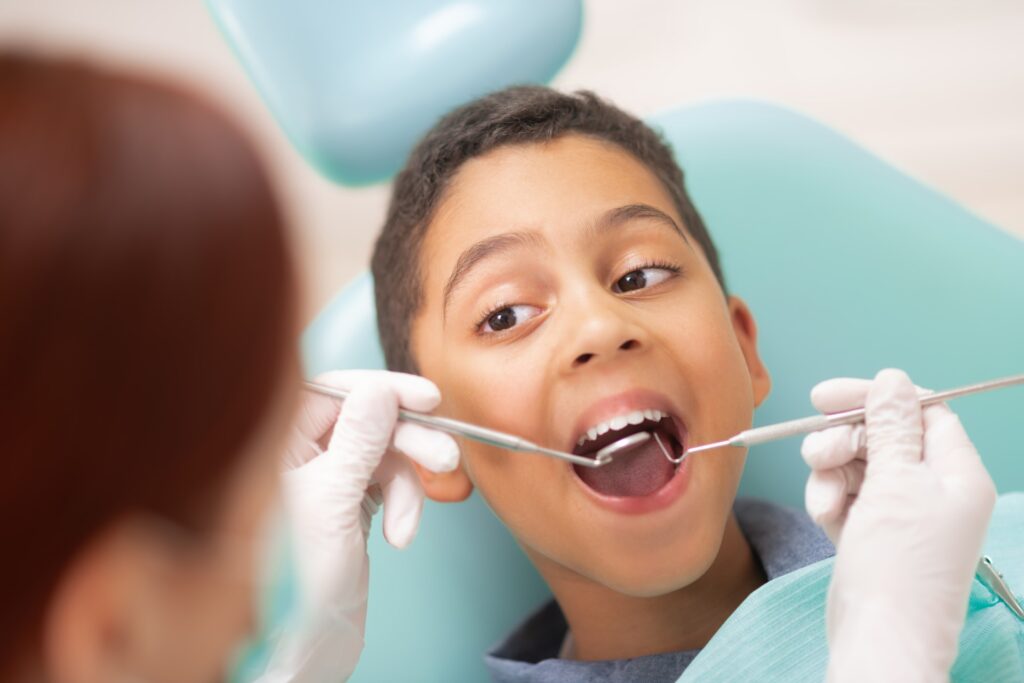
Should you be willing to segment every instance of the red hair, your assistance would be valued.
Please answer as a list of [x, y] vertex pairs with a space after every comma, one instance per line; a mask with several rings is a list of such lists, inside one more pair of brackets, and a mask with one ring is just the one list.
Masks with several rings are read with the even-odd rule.
[[113, 521], [135, 511], [150, 511], [201, 529], [258, 423], [263, 419], [295, 353], [295, 286], [284, 221], [261, 163], [250, 144], [224, 116], [197, 98], [167, 85], [100, 71], [78, 63], [0, 55], [0, 462], [0, 545], [6, 557], [0, 565], [0, 674], [28, 651], [38, 653], [42, 614], [63, 571], [85, 544]]

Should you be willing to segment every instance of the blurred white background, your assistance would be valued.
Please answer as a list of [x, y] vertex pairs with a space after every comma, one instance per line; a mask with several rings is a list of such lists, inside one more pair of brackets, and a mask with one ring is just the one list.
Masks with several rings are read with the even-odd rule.
[[[749, 96], [786, 104], [831, 125], [905, 171], [949, 195], [991, 222], [1024, 237], [1024, 2], [1017, 0], [602, 0], [587, 0], [583, 37], [577, 53], [555, 83], [559, 88], [591, 88], [641, 116], [678, 104], [720, 96]], [[386, 204], [386, 186], [355, 190], [334, 186], [308, 168], [280, 133], [199, 0], [0, 0], [0, 45], [34, 47], [150, 69], [194, 82], [235, 113], [256, 137], [272, 166], [297, 227], [309, 292], [307, 313], [311, 316], [343, 283], [364, 268]]]

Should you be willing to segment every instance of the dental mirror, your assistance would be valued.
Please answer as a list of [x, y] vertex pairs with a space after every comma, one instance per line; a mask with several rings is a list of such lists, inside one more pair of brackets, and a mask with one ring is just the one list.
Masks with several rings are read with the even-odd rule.
[[651, 433], [646, 431], [642, 431], [624, 437], [602, 448], [597, 452], [595, 460], [598, 465], [602, 465], [611, 461], [615, 456], [632, 449], [651, 438]]

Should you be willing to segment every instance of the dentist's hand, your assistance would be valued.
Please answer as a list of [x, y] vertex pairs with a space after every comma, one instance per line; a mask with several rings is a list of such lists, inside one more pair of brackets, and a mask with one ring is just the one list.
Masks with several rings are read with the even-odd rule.
[[295, 552], [305, 606], [316, 615], [295, 634], [286, 634], [276, 650], [268, 672], [260, 681], [339, 681], [351, 675], [362, 649], [368, 587], [367, 536], [372, 516], [383, 501], [383, 532], [389, 543], [401, 549], [410, 543], [416, 533], [423, 503], [423, 491], [411, 463], [394, 451], [400, 451], [431, 471], [450, 471], [458, 465], [459, 449], [450, 435], [396, 420], [399, 407], [428, 413], [438, 405], [441, 395], [434, 384], [419, 376], [378, 371], [338, 371], [317, 377], [319, 383], [352, 391], [345, 401], [307, 392], [285, 460], [284, 500], [294, 530]]
[[920, 408], [917, 391], [903, 371], [883, 370], [874, 380], [836, 379], [818, 384], [812, 392], [812, 403], [824, 413], [866, 406], [865, 425], [837, 427], [807, 436], [801, 453], [813, 470], [806, 489], [807, 510], [838, 545], [827, 609], [827, 627], [830, 650], [829, 681], [947, 681], [966, 612], [970, 588], [996, 497], [994, 485], [956, 415], [945, 404]]

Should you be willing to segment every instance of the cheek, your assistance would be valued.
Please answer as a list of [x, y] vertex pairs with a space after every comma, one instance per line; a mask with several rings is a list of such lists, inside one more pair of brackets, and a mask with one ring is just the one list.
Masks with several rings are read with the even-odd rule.
[[[730, 437], [737, 432], [750, 427], [753, 418], [754, 402], [752, 384], [745, 360], [733, 338], [729, 337], [713, 342], [717, 347], [694, 356], [688, 370], [688, 376], [696, 384], [694, 394], [696, 404], [694, 414], [697, 430], [693, 436], [705, 441], [714, 441]], [[691, 445], [698, 443], [692, 440]]]
[[754, 398], [751, 379], [744, 355], [734, 332], [728, 309], [716, 285], [695, 290], [691, 299], [677, 306], [673, 315], [665, 316], [672, 322], [662, 327], [660, 342], [670, 349], [681, 376], [685, 382], [690, 403], [690, 444], [694, 445], [728, 437], [750, 426], [753, 414]]
[[562, 464], [544, 456], [512, 452], [479, 444], [474, 444], [464, 449], [464, 462], [473, 484], [497, 515], [516, 537], [531, 546], [541, 543], [545, 528], [549, 528], [552, 511], [559, 510], [566, 496], [565, 485], [566, 479]]
[[709, 511], [720, 511], [727, 514], [735, 498], [746, 460], [746, 450], [730, 449], [693, 456], [691, 464], [695, 491], [704, 499], [702, 508]]
[[[552, 409], [546, 370], [550, 359], [538, 343], [525, 343], [516, 348], [476, 350], [462, 349], [461, 353], [452, 353], [435, 366], [445, 368], [438, 381], [443, 397], [442, 414], [543, 443]], [[490, 506], [516, 536], [529, 545], [537, 542], [548, 522], [550, 510], [565, 498], [567, 480], [563, 463], [547, 457], [511, 451], [465, 440], [461, 442], [464, 466], [474, 485]]]
[[[441, 410], [445, 415], [519, 436], [530, 438], [541, 433], [541, 420], [549, 409], [549, 392], [545, 384], [545, 362], [537, 344], [506, 351], [507, 347], [475, 349], [458, 348], [453, 344], [453, 351], [436, 365], [442, 370], [437, 375], [443, 398]], [[518, 455], [501, 449], [483, 447], [476, 443], [464, 443], [469, 462], [479, 462], [481, 466], [492, 461], [497, 465]], [[475, 452], [481, 457], [472, 457]]]

